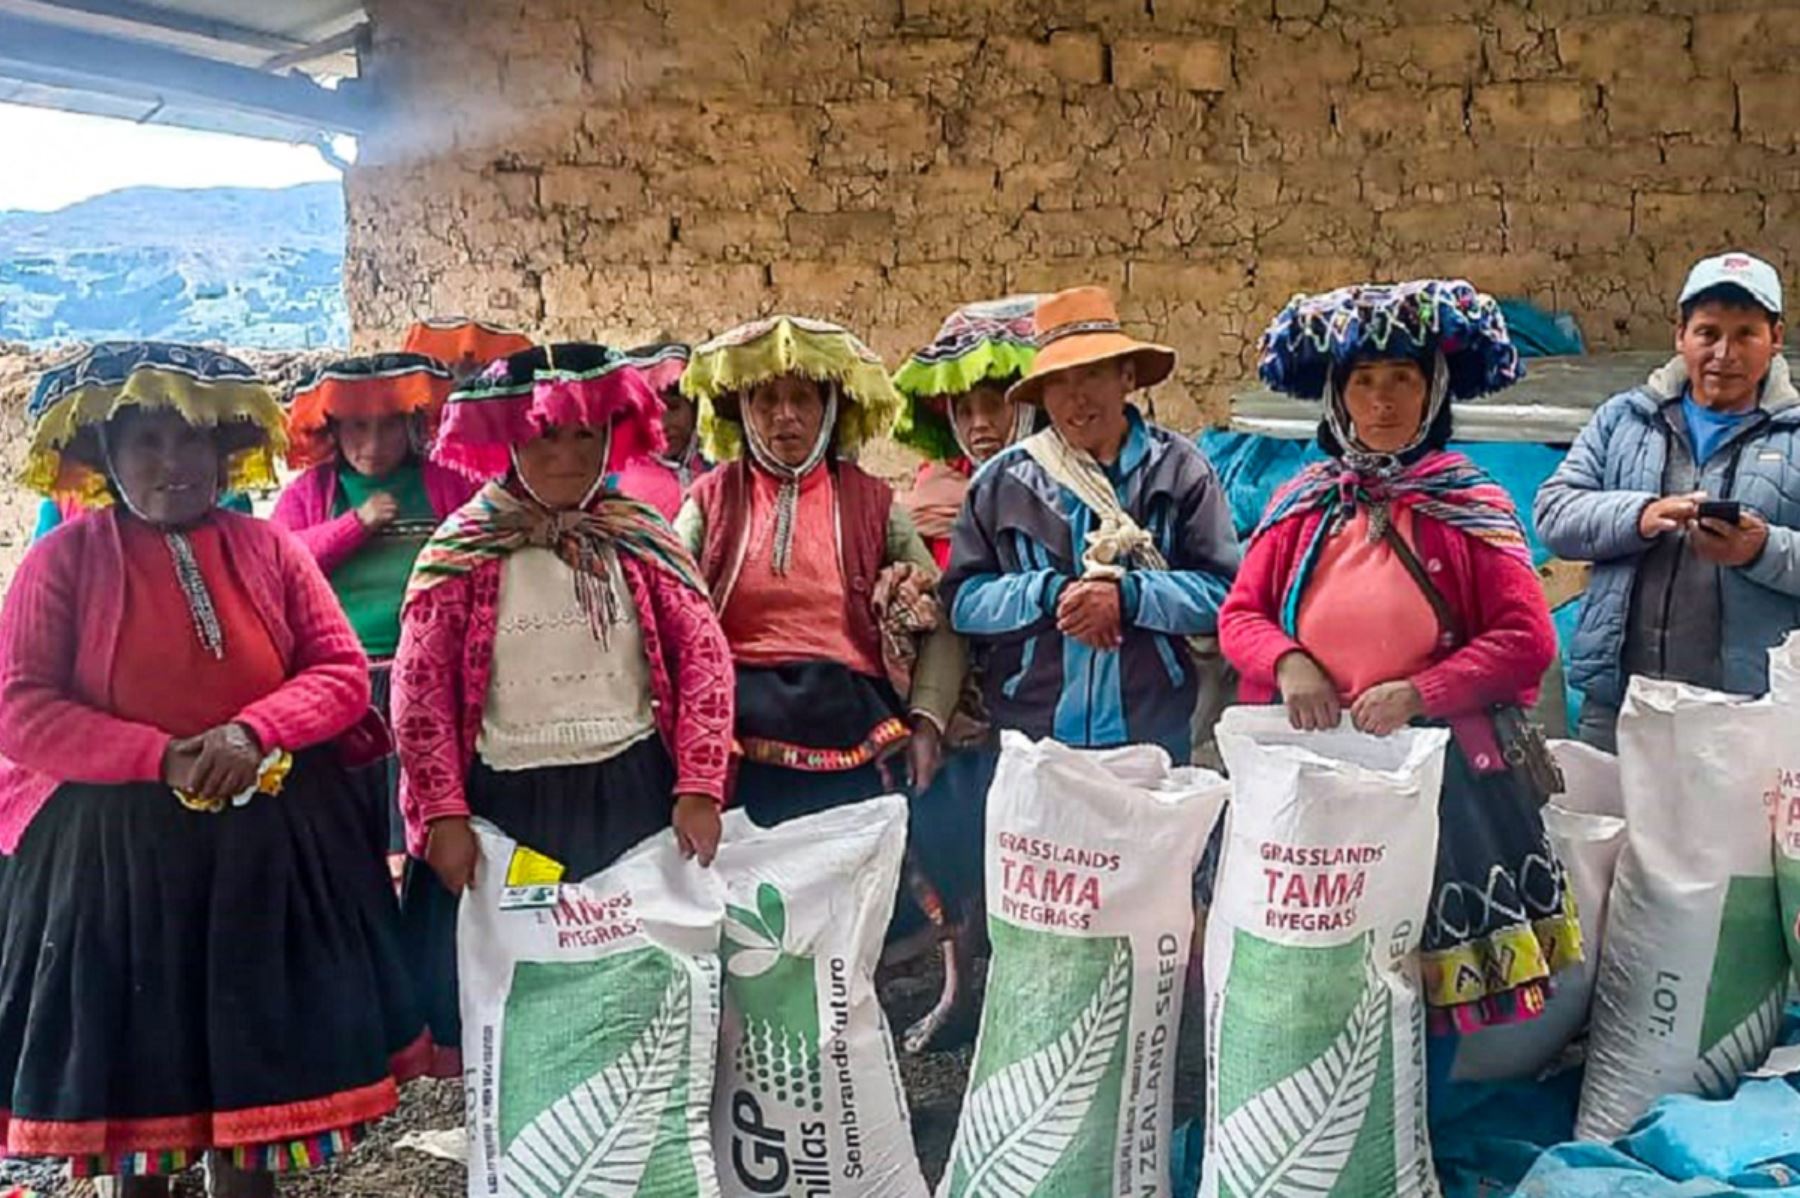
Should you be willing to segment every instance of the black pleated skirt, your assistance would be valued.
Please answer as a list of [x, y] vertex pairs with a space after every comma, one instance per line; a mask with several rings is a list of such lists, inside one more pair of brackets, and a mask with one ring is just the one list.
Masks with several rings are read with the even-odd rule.
[[738, 666], [736, 677], [737, 736], [743, 755], [738, 761], [732, 799], [755, 823], [766, 826], [904, 789], [906, 777], [896, 756], [911, 734], [899, 699], [888, 681], [855, 672], [838, 662], [804, 661], [769, 667]]
[[161, 784], [63, 785], [34, 819], [0, 880], [0, 1091], [8, 1154], [72, 1157], [78, 1172], [163, 1172], [185, 1167], [200, 1150], [232, 1147], [251, 1168], [314, 1163], [346, 1147], [360, 1126], [394, 1109], [397, 1082], [422, 1071], [428, 1045], [403, 961], [394, 896], [383, 860], [370, 848], [366, 819], [330, 749], [300, 754], [281, 794], [214, 814], [189, 811]]
[[[397, 755], [391, 752], [382, 759], [347, 771], [351, 788], [362, 806], [372, 842], [385, 854], [396, 855], [405, 853], [405, 827], [398, 803], [399, 764]], [[371, 664], [371, 705], [384, 721], [389, 720], [392, 667], [391, 661]]]
[[[653, 735], [615, 757], [599, 763], [501, 772], [477, 760], [468, 777], [465, 794], [472, 814], [494, 824], [509, 837], [563, 864], [569, 880], [584, 878], [607, 867], [635, 845], [671, 827], [675, 770], [661, 739]], [[460, 1022], [455, 938], [459, 898], [447, 892], [424, 861], [408, 859], [402, 894], [402, 915], [409, 966], [424, 1005], [432, 1041], [431, 1074], [442, 1077], [460, 1076]]]

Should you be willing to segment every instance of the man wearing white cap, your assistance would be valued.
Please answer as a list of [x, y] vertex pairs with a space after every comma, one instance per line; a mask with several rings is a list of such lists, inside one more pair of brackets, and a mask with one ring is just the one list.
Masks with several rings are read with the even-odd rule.
[[1612, 749], [1617, 712], [1631, 675], [1640, 674], [1739, 693], [1760, 694], [1767, 689], [1767, 651], [1800, 624], [1800, 399], [1782, 357], [1782, 285], [1773, 267], [1748, 253], [1730, 252], [1698, 263], [1681, 291], [1675, 341], [1678, 356], [1639, 386], [1603, 404], [1536, 499], [1538, 535], [1555, 554], [1595, 563], [1574, 645], [1570, 679], [1585, 695], [1579, 735], [1590, 743]]

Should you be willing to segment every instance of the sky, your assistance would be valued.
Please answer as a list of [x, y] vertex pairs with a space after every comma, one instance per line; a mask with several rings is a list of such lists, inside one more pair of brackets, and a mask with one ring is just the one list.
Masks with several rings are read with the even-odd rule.
[[0, 159], [12, 165], [0, 171], [0, 210], [50, 211], [119, 188], [144, 185], [196, 188], [215, 186], [282, 187], [305, 182], [337, 179], [340, 175], [311, 147], [166, 127], [9, 104], [0, 104]]

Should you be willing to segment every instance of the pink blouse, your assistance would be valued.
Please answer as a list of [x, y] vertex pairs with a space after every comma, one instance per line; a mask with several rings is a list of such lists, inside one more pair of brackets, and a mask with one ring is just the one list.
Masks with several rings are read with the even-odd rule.
[[[1428, 668], [1440, 647], [1438, 621], [1429, 601], [1386, 540], [1370, 541], [1367, 508], [1360, 508], [1349, 524], [1323, 546], [1301, 603], [1298, 622], [1298, 640], [1338, 686], [1345, 699], [1353, 699], [1377, 684], [1410, 678]], [[1394, 527], [1410, 548], [1415, 546], [1412, 510], [1403, 507], [1393, 515]]]

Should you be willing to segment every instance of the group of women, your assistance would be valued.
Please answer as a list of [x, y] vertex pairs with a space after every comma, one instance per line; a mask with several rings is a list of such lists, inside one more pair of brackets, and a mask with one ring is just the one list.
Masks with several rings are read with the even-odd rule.
[[[469, 820], [482, 817], [583, 877], [655, 834], [708, 864], [727, 800], [768, 824], [903, 788], [915, 796], [914, 843], [926, 906], [950, 925], [952, 991], [908, 1038], [917, 1046], [969, 1023], [965, 967], [980, 929], [980, 815], [996, 739], [969, 675], [980, 672], [935, 594], [970, 479], [1050, 422], [1039, 403], [1008, 396], [1039, 350], [1033, 296], [962, 307], [895, 375], [846, 328], [788, 315], [754, 321], [696, 347], [542, 344], [468, 321], [421, 324], [400, 352], [334, 362], [294, 388], [286, 410], [245, 364], [215, 351], [155, 343], [101, 345], [45, 375], [33, 397], [28, 482], [89, 505], [28, 553], [0, 612], [0, 1138], [7, 1153], [69, 1158], [77, 1175], [121, 1175], [124, 1193], [167, 1193], [169, 1175], [206, 1156], [215, 1193], [272, 1193], [272, 1173], [328, 1160], [394, 1107], [400, 1081], [460, 1073], [454, 930], [457, 892], [485, 876]], [[1495, 743], [1493, 708], [1527, 701], [1554, 643], [1506, 495], [1450, 452], [1448, 400], [1510, 382], [1505, 329], [1451, 288], [1411, 293], [1392, 342], [1347, 334], [1340, 318], [1388, 299], [1333, 300], [1271, 329], [1264, 377], [1324, 400], [1323, 462], [1280, 498], [1255, 538], [1218, 628], [1252, 698], [1284, 700], [1299, 726], [1334, 724], [1341, 704], [1371, 733], [1423, 718], [1456, 727], [1430, 991], [1458, 1026], [1531, 1014], [1572, 950], [1568, 903], [1531, 796]], [[905, 498], [856, 465], [858, 449], [891, 431], [929, 459]], [[298, 469], [266, 522], [219, 507], [223, 494], [273, 489], [281, 453]], [[1485, 884], [1481, 911], [1459, 895]]]

